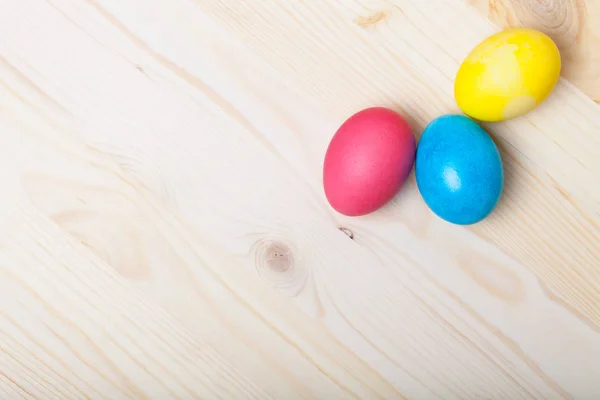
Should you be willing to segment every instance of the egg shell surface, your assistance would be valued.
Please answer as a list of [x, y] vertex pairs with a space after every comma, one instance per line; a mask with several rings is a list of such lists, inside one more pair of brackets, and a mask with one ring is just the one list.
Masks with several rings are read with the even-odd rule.
[[326, 197], [332, 207], [339, 213], [349, 216], [358, 216], [370, 213], [378, 209], [391, 200], [401, 187], [412, 169], [416, 150], [416, 141], [410, 126], [399, 113], [384, 107], [373, 107], [362, 110], [348, 118], [335, 133], [326, 152], [323, 167], [323, 183]]
[[531, 111], [547, 98], [559, 80], [561, 68], [561, 56], [558, 48], [551, 38], [539, 31], [525, 28], [515, 28], [502, 31], [490, 36], [477, 45], [464, 60], [459, 69], [455, 78], [454, 93], [457, 104], [465, 114], [477, 120], [490, 122], [506, 120], [521, 116]]
[[461, 115], [446, 115], [433, 120], [425, 129], [420, 139], [416, 152], [415, 173], [418, 188], [427, 206], [439, 217], [453, 224], [468, 225], [481, 221], [491, 213], [499, 201], [504, 183], [504, 173], [500, 154], [494, 142], [484, 129], [471, 119]]

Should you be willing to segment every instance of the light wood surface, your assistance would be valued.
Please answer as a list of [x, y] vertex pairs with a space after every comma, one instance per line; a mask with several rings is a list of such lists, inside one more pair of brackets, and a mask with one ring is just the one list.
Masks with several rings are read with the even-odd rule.
[[[329, 208], [321, 187], [321, 162], [328, 142], [343, 119], [365, 106], [393, 106], [410, 120], [417, 136], [431, 118], [458, 110], [452, 96], [453, 78], [462, 59], [477, 42], [499, 29], [480, 14], [490, 12], [483, 3], [473, 7], [462, 0], [260, 0], [2, 0], [0, 22], [0, 398], [213, 399], [597, 399], [600, 392], [600, 106], [564, 79], [549, 99], [531, 114], [513, 121], [486, 125], [501, 149], [508, 177], [502, 202], [490, 219], [469, 228], [454, 227], [434, 217], [421, 200], [412, 176], [394, 202], [370, 216], [344, 219]], [[592, 73], [577, 83], [593, 95], [598, 56], [583, 44], [569, 53]], [[565, 33], [585, 7], [589, 21], [599, 20], [597, 0], [562, 2], [544, 2], [566, 7]], [[522, 21], [543, 2], [528, 1], [529, 7], [509, 11]], [[580, 36], [592, 43], [595, 28], [588, 22]]]

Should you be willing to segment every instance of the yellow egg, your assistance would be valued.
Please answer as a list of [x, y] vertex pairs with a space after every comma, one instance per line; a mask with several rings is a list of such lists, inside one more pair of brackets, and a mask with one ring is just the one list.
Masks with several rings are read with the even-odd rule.
[[558, 81], [560, 75], [561, 63], [560, 53], [555, 43], [547, 35], [532, 29], [516, 28], [499, 32], [489, 37], [476, 46], [462, 63], [456, 77], [454, 90], [457, 103], [465, 114], [475, 119], [492, 122], [510, 119], [526, 114], [542, 102], [550, 93]]

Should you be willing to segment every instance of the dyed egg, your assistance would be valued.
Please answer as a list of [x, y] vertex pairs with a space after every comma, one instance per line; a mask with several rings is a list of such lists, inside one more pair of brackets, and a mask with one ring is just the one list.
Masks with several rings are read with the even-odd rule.
[[541, 103], [552, 91], [559, 79], [561, 68], [561, 57], [556, 44], [546, 35], [536, 30], [521, 28], [516, 28], [499, 32], [489, 37], [476, 46], [462, 63], [456, 76], [454, 89], [456, 102], [466, 115], [481, 121], [501, 121], [524, 115]]
[[408, 123], [395, 111], [381, 107], [373, 107], [361, 111], [353, 115], [342, 124], [333, 137], [326, 152], [323, 167], [323, 183], [327, 200], [336, 211], [347, 216], [358, 216], [373, 212], [392, 199], [401, 187], [412, 169], [416, 149], [415, 138]]
[[425, 128], [418, 145], [416, 155], [415, 170], [417, 186], [427, 206], [439, 217], [453, 224], [466, 225], [477, 223], [489, 215], [495, 207], [501, 195], [504, 179], [503, 166], [499, 152], [492, 138], [474, 121], [462, 115], [445, 115], [434, 120]]

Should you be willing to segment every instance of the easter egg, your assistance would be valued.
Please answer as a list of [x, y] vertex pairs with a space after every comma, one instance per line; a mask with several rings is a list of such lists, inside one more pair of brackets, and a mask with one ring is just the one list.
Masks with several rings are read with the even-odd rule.
[[561, 57], [556, 44], [544, 33], [532, 29], [516, 28], [499, 32], [489, 37], [477, 45], [461, 64], [455, 79], [454, 92], [457, 104], [466, 115], [478, 120], [491, 122], [511, 119], [528, 113], [547, 98], [559, 80], [561, 68]]
[[492, 212], [499, 200], [503, 188], [504, 174], [500, 154], [494, 142], [484, 129], [470, 118], [460, 115], [446, 115], [433, 120], [425, 129], [419, 141], [416, 153], [415, 170], [417, 186], [427, 206], [439, 217], [453, 224], [468, 225], [481, 221]]
[[336, 211], [346, 216], [358, 216], [370, 213], [378, 209], [391, 200], [401, 187], [412, 169], [416, 148], [416, 142], [410, 126], [401, 115], [390, 109], [382, 107], [373, 107], [362, 110], [348, 118], [337, 130], [330, 142], [325, 155], [323, 166], [323, 184], [327, 200]]

